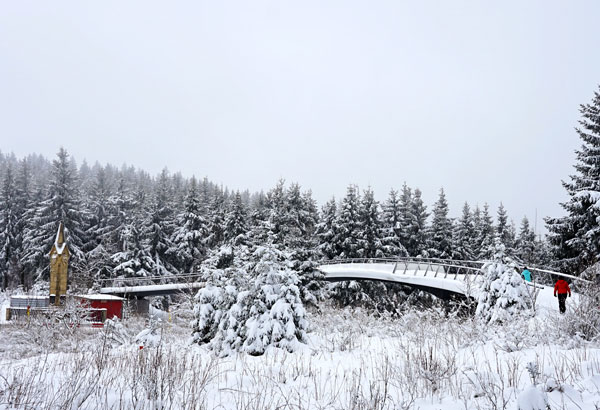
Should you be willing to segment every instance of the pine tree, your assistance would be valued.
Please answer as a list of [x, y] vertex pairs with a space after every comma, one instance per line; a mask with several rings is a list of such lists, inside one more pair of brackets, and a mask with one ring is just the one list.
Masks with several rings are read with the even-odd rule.
[[361, 256], [359, 251], [360, 247], [360, 198], [357, 187], [350, 185], [347, 189], [347, 193], [342, 202], [340, 211], [337, 222], [338, 233], [334, 243], [340, 248], [340, 258], [357, 258]]
[[33, 215], [34, 209], [32, 205], [32, 179], [30, 166], [27, 158], [20, 161], [18, 174], [16, 178], [16, 196], [18, 213], [17, 216], [17, 230], [16, 242], [18, 271], [17, 274], [19, 279], [18, 284], [27, 290], [31, 286], [33, 278], [29, 270], [25, 268], [23, 261], [26, 249], [24, 245], [24, 233], [32, 229], [30, 215]]
[[175, 255], [174, 254], [178, 269], [182, 272], [187, 273], [197, 271], [199, 265], [206, 253], [207, 228], [198, 191], [197, 182], [193, 176], [185, 200], [184, 211], [177, 216], [178, 226], [175, 231], [172, 242], [176, 248]]
[[119, 231], [119, 246], [123, 251], [115, 253], [111, 257], [111, 262], [114, 266], [113, 271], [113, 276], [120, 277], [137, 277], [152, 276], [156, 274], [156, 262], [154, 256], [149, 252], [149, 248], [142, 238], [138, 228], [135, 223], [131, 223]]
[[223, 190], [217, 189], [214, 193], [210, 206], [209, 217], [209, 236], [207, 240], [208, 247], [215, 248], [223, 244], [225, 236], [224, 228], [225, 218], [225, 202]]
[[318, 248], [320, 253], [327, 259], [334, 259], [339, 256], [340, 251], [336, 245], [335, 240], [338, 236], [337, 229], [337, 207], [335, 198], [333, 198], [322, 206], [320, 222], [317, 224], [316, 231], [316, 235], [319, 243]]
[[[200, 344], [207, 344], [221, 356], [226, 356], [238, 351], [253, 355], [262, 355], [269, 346], [281, 348], [291, 352], [295, 351], [306, 339], [307, 324], [298, 286], [298, 276], [286, 266], [286, 256], [271, 243], [256, 248], [250, 257], [252, 261], [248, 270], [233, 268], [222, 270], [212, 276], [214, 283], [199, 291], [196, 297], [195, 320], [193, 324], [195, 341]], [[240, 265], [239, 260], [233, 265]]]
[[415, 189], [411, 205], [411, 218], [408, 224], [407, 233], [408, 231], [408, 242], [406, 246], [407, 253], [412, 256], [418, 256], [425, 252], [427, 248], [428, 239], [427, 232], [427, 219], [429, 215], [427, 212], [426, 207], [421, 197], [421, 192], [419, 189]]
[[489, 213], [489, 206], [486, 202], [484, 205], [483, 211], [481, 215], [481, 222], [479, 232], [478, 242], [479, 246], [478, 257], [479, 260], [489, 260], [493, 257], [494, 253], [494, 239], [495, 233], [491, 217]]
[[497, 218], [496, 233], [500, 239], [501, 243], [505, 246], [505, 251], [507, 255], [514, 255], [514, 251], [515, 237], [516, 234], [514, 226], [509, 223], [508, 218], [507, 212], [505, 208], [501, 202], [498, 209]]
[[225, 217], [225, 227], [224, 240], [237, 244], [245, 242], [245, 235], [248, 230], [246, 221], [247, 217], [247, 214], [245, 206], [242, 201], [240, 193], [238, 191], [230, 202], [228, 211]]
[[112, 194], [112, 189], [111, 182], [104, 168], [96, 164], [92, 173], [95, 173], [95, 178], [90, 177], [88, 189], [88, 200], [84, 202], [85, 206], [91, 211], [87, 213], [87, 225], [86, 234], [88, 241], [85, 247], [86, 255], [86, 265], [82, 270], [96, 278], [105, 278], [109, 276], [111, 268], [110, 260], [112, 255], [116, 250], [114, 238], [114, 231], [115, 227], [110, 223], [113, 219], [111, 212], [110, 201]]
[[413, 196], [411, 188], [404, 182], [402, 189], [402, 193], [400, 197], [398, 212], [398, 222], [396, 226], [397, 232], [403, 246], [407, 247], [410, 240], [409, 226], [413, 218], [412, 210]]
[[4, 290], [12, 283], [17, 282], [19, 271], [19, 245], [18, 232], [19, 214], [17, 192], [15, 179], [12, 165], [10, 162], [5, 170], [0, 195], [0, 289]]
[[363, 193], [359, 211], [359, 232], [358, 253], [360, 257], [368, 258], [383, 257], [382, 245], [380, 237], [381, 227], [379, 217], [379, 203], [375, 200], [373, 190], [369, 187]]
[[45, 200], [38, 204], [30, 228], [25, 232], [27, 248], [24, 258], [35, 270], [38, 277], [47, 278], [49, 273], [47, 256], [53, 243], [53, 238], [60, 222], [63, 222], [72, 257], [71, 262], [72, 269], [77, 270], [78, 265], [82, 264], [84, 257], [82, 249], [86, 241], [83, 220], [83, 213], [81, 209], [79, 194], [77, 187], [77, 170], [69, 159], [69, 155], [64, 148], [60, 148], [56, 158], [53, 162], [48, 192]]
[[473, 260], [474, 256], [474, 253], [472, 248], [473, 240], [476, 234], [472, 216], [469, 205], [465, 202], [460, 220], [458, 220], [455, 226], [453, 238], [454, 238], [453, 251], [453, 259], [462, 260]]
[[452, 222], [448, 216], [448, 204], [446, 200], [445, 194], [443, 189], [441, 189], [438, 201], [434, 204], [433, 211], [433, 218], [430, 230], [430, 235], [429, 252], [430, 257], [445, 259], [449, 259], [452, 255]]
[[517, 256], [526, 264], [532, 264], [534, 261], [535, 235], [530, 228], [529, 221], [525, 215], [522, 220], [518, 238], [517, 243]]
[[383, 209], [382, 216], [382, 224], [384, 228], [390, 229], [395, 231], [400, 229], [400, 222], [401, 218], [400, 211], [400, 203], [397, 192], [393, 188], [389, 194], [388, 198], [381, 208]]
[[493, 260], [487, 263], [482, 269], [484, 273], [479, 293], [476, 315], [486, 322], [507, 322], [515, 315], [522, 313], [528, 310], [531, 306], [532, 299], [528, 291], [527, 286], [517, 271], [513, 267], [510, 259], [505, 252], [505, 247], [502, 243], [499, 235], [495, 237], [494, 253]]
[[155, 193], [146, 216], [142, 234], [144, 240], [142, 243], [147, 245], [147, 252], [153, 257], [154, 263], [154, 275], [161, 275], [176, 274], [177, 272], [171, 261], [175, 260], [176, 249], [171, 239], [174, 229], [173, 209], [171, 202], [171, 190], [168, 172], [166, 169], [161, 172]]
[[580, 106], [581, 119], [576, 130], [583, 145], [576, 152], [575, 174], [570, 176], [570, 182], [562, 181], [570, 199], [561, 205], [568, 215], [558, 218], [549, 218], [545, 220], [550, 234], [548, 238], [551, 244], [560, 269], [578, 274], [598, 261], [600, 253], [600, 209], [598, 205], [600, 198], [600, 88], [595, 92], [591, 103]]
[[[388, 199], [383, 206], [382, 221], [379, 235], [381, 239], [381, 255], [387, 257], [404, 257], [409, 254], [403, 244], [399, 235], [401, 223], [400, 222], [400, 203], [397, 196], [397, 192], [393, 188], [390, 192]], [[412, 227], [408, 224], [406, 232]]]

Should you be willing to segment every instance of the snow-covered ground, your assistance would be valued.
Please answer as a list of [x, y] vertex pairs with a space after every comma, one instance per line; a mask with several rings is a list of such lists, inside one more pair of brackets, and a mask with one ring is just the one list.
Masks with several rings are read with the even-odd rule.
[[474, 320], [446, 315], [440, 311], [410, 312], [398, 318], [378, 318], [359, 310], [338, 310], [324, 306], [322, 312], [310, 312], [311, 329], [307, 345], [295, 354], [272, 348], [264, 356], [241, 355], [219, 358], [204, 347], [190, 344], [190, 312], [184, 308], [172, 313], [172, 322], [164, 320], [150, 324], [141, 319], [131, 319], [102, 330], [86, 328], [72, 329], [35, 323], [25, 324], [2, 324], [0, 328], [0, 408], [128, 408], [313, 409], [499, 409], [534, 408], [531, 404], [548, 402], [551, 409], [597, 409], [600, 404], [600, 346], [561, 334], [568, 318], [549, 311], [534, 318], [519, 319], [505, 325], [485, 326]]

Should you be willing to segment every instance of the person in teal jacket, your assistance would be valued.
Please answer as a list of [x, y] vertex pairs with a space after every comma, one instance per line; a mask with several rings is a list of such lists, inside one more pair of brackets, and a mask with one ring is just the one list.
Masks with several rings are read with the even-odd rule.
[[521, 274], [525, 281], [531, 282], [531, 273], [526, 266]]

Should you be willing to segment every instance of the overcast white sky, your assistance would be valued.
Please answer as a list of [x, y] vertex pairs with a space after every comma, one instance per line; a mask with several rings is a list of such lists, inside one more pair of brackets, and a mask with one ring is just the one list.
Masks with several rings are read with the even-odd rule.
[[268, 190], [281, 177], [312, 189], [320, 204], [333, 195], [342, 196], [348, 183], [371, 186], [382, 201], [391, 187], [400, 188], [403, 182], [422, 189], [429, 205], [436, 199], [440, 187], [445, 187], [453, 215], [458, 215], [465, 199], [472, 204], [488, 202], [495, 209], [502, 200], [517, 224], [525, 213], [533, 220], [537, 208], [539, 229], [542, 216], [561, 214], [558, 202], [567, 198], [560, 182], [572, 172], [579, 104], [589, 102], [600, 81], [600, 2], [562, 1], [288, 1], [4, 1], [0, 8], [0, 150], [21, 156], [35, 151], [53, 157], [61, 144], [78, 160], [133, 164], [156, 174], [163, 168], [210, 179], [235, 189]]

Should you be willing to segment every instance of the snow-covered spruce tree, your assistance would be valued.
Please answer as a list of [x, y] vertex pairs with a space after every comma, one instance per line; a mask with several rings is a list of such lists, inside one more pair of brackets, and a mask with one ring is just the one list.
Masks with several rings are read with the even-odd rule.
[[473, 254], [473, 258], [477, 259], [481, 249], [481, 244], [478, 243], [479, 239], [481, 235], [482, 223], [482, 218], [481, 211], [478, 204], [476, 205], [472, 212], [473, 236], [471, 243], [471, 247]]
[[421, 198], [422, 192], [418, 188], [414, 190], [411, 206], [411, 218], [408, 222], [407, 233], [408, 231], [408, 242], [406, 246], [406, 249], [409, 255], [415, 257], [423, 254], [427, 248], [428, 239], [427, 230], [428, 232], [427, 222], [428, 214], [426, 206]]
[[398, 197], [398, 193], [395, 189], [391, 189], [387, 199], [382, 206], [382, 224], [385, 228], [393, 230], [399, 230], [401, 217], [400, 212], [400, 202]]
[[48, 191], [44, 199], [36, 208], [31, 225], [25, 232], [26, 252], [24, 259], [29, 266], [35, 269], [36, 277], [46, 279], [49, 273], [47, 256], [52, 245], [54, 236], [60, 222], [63, 222], [72, 257], [71, 262], [72, 269], [76, 270], [84, 257], [82, 249], [86, 242], [86, 236], [84, 230], [83, 215], [84, 211], [81, 209], [79, 193], [77, 185], [77, 169], [69, 159], [69, 155], [64, 148], [60, 148], [57, 158], [53, 161]]
[[299, 286], [303, 303], [316, 304], [323, 296], [323, 274], [317, 270], [321, 256], [318, 251], [318, 240], [316, 236], [316, 232], [318, 221], [318, 213], [316, 203], [312, 196], [311, 191], [300, 192], [300, 185], [292, 184], [287, 192], [288, 202], [288, 215], [287, 219], [292, 228], [288, 232], [288, 236], [284, 242], [285, 248], [288, 253], [289, 262], [288, 267], [297, 273], [300, 281]]
[[495, 233], [491, 217], [489, 211], [489, 205], [486, 203], [481, 214], [480, 226], [479, 224], [477, 243], [478, 245], [477, 260], [490, 260], [494, 254], [494, 237]]
[[242, 274], [249, 279], [237, 283], [237, 286], [229, 284], [229, 279], [222, 279], [220, 285], [210, 286], [198, 292], [196, 299], [194, 330], [194, 339], [201, 344], [208, 343], [209, 347], [223, 356], [239, 351], [254, 355], [262, 355], [270, 345], [292, 352], [305, 341], [307, 324], [298, 286], [298, 276], [286, 266], [286, 256], [272, 244], [257, 247], [252, 254], [248, 270]]
[[18, 259], [17, 264], [18, 285], [22, 286], [25, 290], [31, 286], [33, 280], [30, 270], [25, 268], [23, 261], [23, 257], [25, 253], [24, 240], [24, 232], [31, 228], [31, 219], [27, 216], [33, 214], [32, 197], [31, 190], [32, 192], [32, 180], [30, 167], [27, 159], [22, 159], [18, 166], [18, 173], [16, 177], [16, 197], [18, 213], [16, 216], [17, 228], [16, 244], [15, 244], [17, 251], [16, 255]]
[[245, 242], [245, 235], [248, 230], [247, 225], [247, 213], [246, 208], [238, 191], [229, 203], [228, 209], [225, 218], [225, 224], [224, 239], [228, 242], [237, 244]]
[[336, 223], [337, 219], [337, 207], [335, 198], [333, 198], [324, 204], [321, 210], [321, 216], [316, 228], [316, 235], [318, 239], [318, 249], [321, 254], [324, 257], [328, 259], [334, 259], [339, 255], [339, 251], [335, 246], [334, 240], [337, 235], [337, 227]]
[[111, 264], [114, 266], [113, 271], [113, 276], [122, 277], [136, 277], [151, 276], [155, 274], [155, 260], [151, 254], [147, 245], [141, 237], [139, 229], [134, 222], [119, 229], [118, 248], [122, 250], [116, 253], [111, 256]]
[[575, 174], [570, 176], [570, 182], [563, 181], [563, 185], [569, 196], [569, 200], [561, 205], [568, 215], [558, 218], [546, 218], [547, 229], [551, 232], [548, 237], [559, 268], [564, 271], [578, 274], [598, 262], [600, 253], [600, 124], [600, 86], [594, 95], [591, 103], [580, 106], [581, 119], [576, 130], [583, 145], [576, 152]]
[[399, 220], [396, 228], [402, 244], [404, 247], [408, 246], [410, 239], [409, 225], [411, 224], [413, 213], [412, 203], [413, 201], [413, 194], [411, 188], [404, 182], [399, 202], [398, 213]]
[[534, 253], [536, 242], [535, 234], [530, 227], [529, 221], [526, 216], [522, 220], [516, 247], [516, 254], [521, 261], [526, 264], [534, 264]]
[[358, 188], [351, 184], [347, 189], [347, 193], [342, 202], [339, 214], [337, 220], [338, 231], [334, 243], [340, 250], [340, 258], [356, 258], [360, 256], [359, 252], [360, 242], [360, 198]]
[[429, 238], [429, 246], [428, 253], [430, 257], [445, 259], [451, 258], [452, 254], [452, 221], [448, 216], [448, 205], [443, 188], [440, 191], [439, 200], [434, 204], [433, 211], [433, 218], [430, 229]]
[[[408, 252], [404, 246], [399, 235], [400, 219], [400, 204], [395, 190], [391, 190], [388, 199], [383, 206], [382, 219], [379, 236], [381, 243], [381, 255], [387, 257], [403, 257], [408, 256]], [[406, 231], [408, 234], [408, 229], [410, 229], [410, 224], [409, 224]]]
[[95, 177], [89, 176], [87, 199], [82, 202], [91, 211], [87, 213], [86, 232], [88, 239], [85, 249], [86, 255], [85, 264], [80, 275], [75, 278], [75, 282], [79, 282], [81, 287], [90, 287], [94, 279], [110, 277], [111, 267], [110, 258], [116, 251], [114, 236], [115, 228], [112, 224], [113, 220], [110, 199], [112, 195], [112, 181], [107, 172], [108, 166], [106, 168], [96, 165], [91, 172]]
[[106, 243], [106, 239], [111, 233], [109, 206], [110, 206], [109, 199], [112, 194], [112, 190], [111, 183], [104, 168], [100, 167], [96, 173], [95, 179], [90, 182], [88, 190], [89, 197], [86, 204], [91, 211], [88, 215], [88, 223], [87, 234], [89, 238], [88, 245], [88, 251], [98, 246], [102, 246]]
[[463, 209], [461, 218], [456, 222], [453, 237], [454, 241], [452, 258], [458, 260], [472, 260], [474, 255], [473, 248], [472, 250], [473, 239], [475, 236], [475, 230], [473, 222], [473, 218], [468, 203], [465, 202]]
[[246, 338], [242, 346], [242, 351], [252, 355], [262, 355], [268, 346], [272, 345], [293, 352], [298, 348], [299, 344], [305, 342], [307, 325], [304, 308], [300, 296], [300, 291], [297, 285], [299, 280], [296, 274], [284, 266], [285, 256], [271, 247], [259, 247], [254, 253], [253, 258], [258, 261], [250, 273], [255, 279], [250, 292], [252, 303], [249, 311], [250, 315], [246, 322]]
[[506, 256], [505, 247], [502, 243], [498, 235], [495, 240], [494, 255], [492, 261], [486, 263], [482, 269], [484, 273], [482, 282], [479, 290], [478, 303], [476, 311], [476, 316], [486, 322], [507, 322], [515, 315], [524, 313], [530, 310], [532, 299], [526, 284], [514, 267], [514, 263]]
[[541, 237], [535, 238], [532, 256], [532, 260], [531, 264], [536, 266], [547, 267], [551, 266], [554, 262], [550, 246], [547, 240]]
[[179, 270], [184, 273], [195, 272], [206, 253], [207, 225], [203, 214], [204, 214], [198, 193], [197, 180], [193, 177], [190, 182], [190, 185], [184, 202], [184, 210], [177, 217], [178, 225], [174, 232], [172, 241], [175, 248], [174, 256]]
[[[334, 246], [340, 250], [339, 258], [356, 258], [360, 257], [362, 253], [360, 250], [362, 237], [361, 226], [361, 203], [357, 186], [351, 185], [347, 189], [347, 193], [342, 202], [337, 220], [337, 235], [334, 239]], [[331, 290], [331, 295], [341, 306], [350, 306], [373, 305], [371, 297], [367, 293], [369, 290], [357, 281], [342, 281], [332, 285]]]
[[213, 194], [212, 199], [210, 202], [208, 224], [208, 232], [207, 245], [212, 248], [215, 248], [223, 244], [225, 235], [224, 229], [225, 219], [225, 207], [226, 207], [224, 195], [222, 189], [216, 189]]
[[168, 173], [165, 168], [161, 173], [154, 197], [151, 202], [142, 231], [143, 244], [147, 244], [148, 248], [147, 250], [154, 260], [154, 275], [164, 275], [175, 274], [178, 272], [172, 264], [176, 251], [175, 247], [171, 240], [175, 225], [171, 200], [171, 190]]
[[379, 205], [375, 198], [372, 190], [369, 186], [363, 193], [359, 211], [359, 228], [358, 251], [359, 257], [368, 258], [383, 257], [382, 245], [380, 237], [381, 227], [379, 217]]
[[5, 290], [11, 284], [18, 283], [19, 265], [19, 258], [20, 250], [18, 224], [20, 211], [18, 207], [17, 191], [15, 178], [12, 165], [10, 162], [5, 170], [0, 193], [0, 289]]

